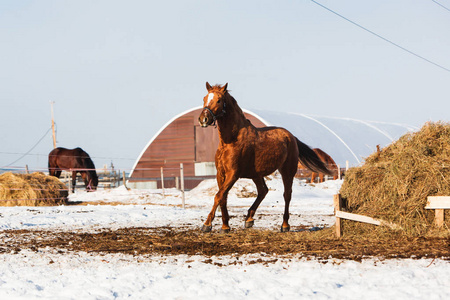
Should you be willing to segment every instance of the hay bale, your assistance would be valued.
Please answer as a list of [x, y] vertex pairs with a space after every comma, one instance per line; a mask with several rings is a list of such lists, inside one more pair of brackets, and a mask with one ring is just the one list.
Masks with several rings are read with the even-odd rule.
[[[450, 196], [450, 124], [442, 122], [429, 122], [424, 125], [419, 132], [406, 134], [397, 141], [385, 148], [374, 153], [366, 159], [363, 166], [350, 169], [346, 172], [345, 179], [340, 192], [342, 197], [347, 200], [347, 211], [385, 220], [400, 225], [404, 233], [411, 235], [421, 235], [434, 230], [434, 211], [424, 209], [428, 196]], [[344, 225], [349, 230], [360, 230], [366, 227], [365, 232], [376, 230], [373, 226], [368, 226], [358, 223], [346, 221]], [[450, 218], [448, 210], [445, 211], [446, 217], [444, 226], [447, 230], [450, 226]]]
[[68, 191], [66, 186], [61, 181], [55, 177], [46, 175], [40, 172], [36, 172], [32, 174], [17, 174], [9, 172], [0, 175], [0, 206], [46, 206], [61, 205], [67, 202]]

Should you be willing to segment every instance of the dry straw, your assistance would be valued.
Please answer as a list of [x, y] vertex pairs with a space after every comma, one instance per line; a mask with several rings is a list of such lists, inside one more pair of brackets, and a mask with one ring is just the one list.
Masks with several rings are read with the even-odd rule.
[[[450, 196], [450, 124], [442, 122], [428, 122], [418, 132], [406, 134], [389, 146], [374, 153], [366, 159], [364, 165], [348, 170], [340, 192], [343, 198], [347, 200], [347, 211], [368, 216], [392, 222], [400, 226], [403, 233], [409, 235], [433, 234], [437, 232], [434, 226], [434, 211], [424, 209], [428, 196]], [[369, 226], [354, 222], [344, 221], [344, 231], [369, 232], [376, 230], [373, 226]], [[444, 227], [440, 232], [448, 232], [450, 225], [449, 211], [446, 210]], [[383, 228], [377, 228], [378, 232], [387, 230]]]
[[31, 174], [17, 174], [8, 172], [0, 175], [0, 206], [46, 206], [61, 205], [66, 203], [68, 194], [67, 187], [55, 177], [46, 175], [42, 173], [38, 172]]

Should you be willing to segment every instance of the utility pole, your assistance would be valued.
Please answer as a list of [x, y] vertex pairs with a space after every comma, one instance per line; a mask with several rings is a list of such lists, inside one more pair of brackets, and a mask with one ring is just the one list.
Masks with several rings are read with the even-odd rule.
[[54, 115], [53, 104], [55, 103], [54, 101], [50, 101], [51, 107], [51, 119], [52, 125], [53, 141], [53, 147], [56, 148], [56, 135], [55, 128]]

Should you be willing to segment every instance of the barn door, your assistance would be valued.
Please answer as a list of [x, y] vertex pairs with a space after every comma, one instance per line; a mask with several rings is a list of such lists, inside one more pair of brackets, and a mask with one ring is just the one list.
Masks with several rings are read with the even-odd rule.
[[212, 126], [206, 128], [196, 125], [195, 128], [195, 162], [214, 162], [215, 153], [217, 149], [219, 142], [219, 137], [218, 132], [216, 128]]

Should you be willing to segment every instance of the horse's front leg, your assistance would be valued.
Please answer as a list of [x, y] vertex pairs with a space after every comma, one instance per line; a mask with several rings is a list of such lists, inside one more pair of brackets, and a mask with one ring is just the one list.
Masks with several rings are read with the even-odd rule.
[[222, 218], [223, 226], [222, 224], [221, 232], [226, 233], [227, 233], [230, 231], [229, 220], [229, 214], [227, 208], [227, 202], [228, 190], [223, 196], [221, 201], [219, 201], [219, 204], [221, 208]]
[[72, 171], [72, 193], [74, 193], [75, 189], [76, 182], [77, 172], [78, 171]]
[[87, 172], [80, 172], [82, 178], [85, 185], [85, 188], [88, 193], [89, 191], [90, 193], [91, 189], [90, 183], [87, 177]]
[[222, 219], [223, 223], [221, 231], [226, 233], [230, 231], [229, 222], [229, 216], [227, 208], [227, 199], [228, 193], [234, 184], [238, 179], [233, 176], [230, 178], [226, 178], [223, 182], [223, 184], [219, 184], [221, 180], [218, 179], [219, 186], [219, 190], [214, 199], [214, 203], [212, 209], [207, 218], [203, 226], [202, 227], [202, 231], [206, 232], [210, 232], [212, 229], [212, 221], [214, 220], [216, 211], [218, 206], [220, 205], [222, 214]]

